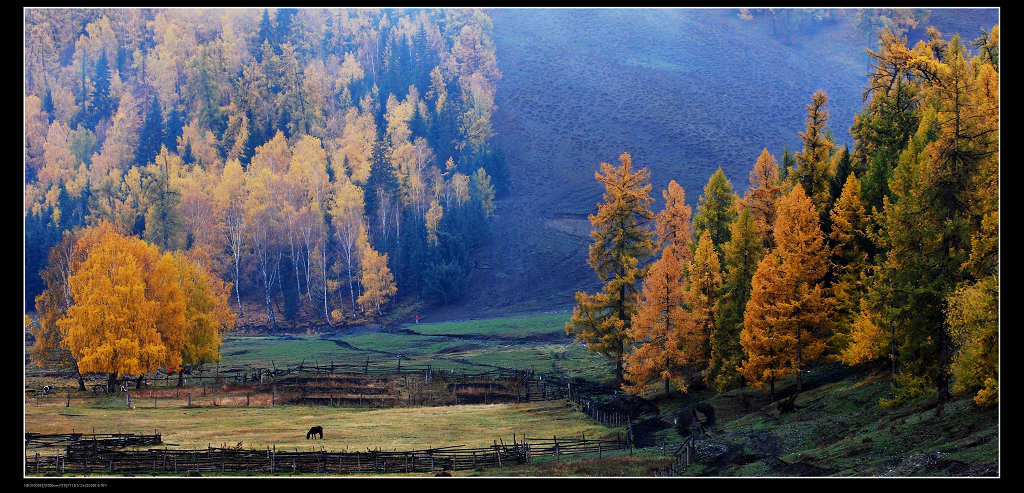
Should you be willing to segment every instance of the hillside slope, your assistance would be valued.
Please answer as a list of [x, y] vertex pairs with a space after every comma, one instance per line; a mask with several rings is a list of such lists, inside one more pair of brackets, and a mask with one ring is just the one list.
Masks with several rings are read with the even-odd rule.
[[[797, 36], [789, 46], [772, 37], [766, 23], [739, 19], [732, 10], [492, 9], [493, 33], [502, 78], [496, 96], [495, 141], [507, 154], [513, 193], [499, 200], [491, 244], [480, 252], [463, 298], [454, 306], [440, 308], [434, 317], [492, 316], [496, 313], [570, 309], [575, 290], [596, 291], [600, 282], [586, 263], [590, 226], [587, 218], [603, 194], [593, 176], [601, 161], [615, 163], [622, 152], [631, 152], [634, 164], [650, 168], [655, 211], [660, 208], [661, 192], [672, 178], [685, 187], [688, 202], [694, 207], [710, 174], [720, 165], [739, 194], [747, 187], [749, 170], [764, 146], [779, 159], [785, 146], [798, 151], [807, 105], [814, 90], [823, 89], [829, 96], [830, 127], [841, 144], [851, 144], [848, 128], [862, 105], [861, 93], [867, 70], [867, 39], [854, 37], [851, 15], [811, 35]], [[959, 25], [971, 35], [996, 16], [989, 14], [952, 17], [932, 14], [947, 27]]]
[[[678, 408], [703, 403], [715, 407], [716, 424], [704, 427], [707, 435], [695, 443], [694, 463], [682, 474], [686, 476], [769, 477], [824, 476], [857, 477], [996, 476], [1000, 474], [1000, 432], [998, 408], [979, 409], [968, 395], [960, 395], [946, 405], [941, 416], [936, 416], [933, 398], [892, 408], [880, 408], [878, 400], [889, 392], [889, 377], [884, 367], [855, 369], [826, 364], [814, 369], [806, 383], [809, 388], [797, 398], [795, 411], [782, 414], [763, 392], [749, 388], [717, 394], [704, 389], [682, 397], [678, 392], [666, 399], [659, 390], [648, 396], [659, 408], [659, 415], [633, 422], [638, 448], [632, 457], [583, 459], [560, 464], [543, 463], [486, 471], [481, 475], [574, 476], [651, 476], [667, 467], [666, 458], [674, 447], [661, 448], [660, 444], [677, 444], [683, 440], [673, 424]], [[779, 387], [782, 394], [793, 390], [791, 378]]]

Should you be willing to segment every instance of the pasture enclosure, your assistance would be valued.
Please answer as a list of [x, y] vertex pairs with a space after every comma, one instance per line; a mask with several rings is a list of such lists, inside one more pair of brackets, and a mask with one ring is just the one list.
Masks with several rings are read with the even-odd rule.
[[[178, 377], [151, 378], [143, 376], [140, 388], [136, 388], [136, 380], [128, 377], [122, 380], [124, 391], [118, 393], [127, 405], [146, 407], [193, 407], [216, 406], [241, 407], [290, 404], [341, 407], [388, 408], [392, 407], [533, 402], [568, 399], [571, 392], [576, 401], [589, 395], [608, 393], [607, 389], [581, 379], [571, 379], [559, 374], [498, 367], [482, 372], [457, 371], [453, 368], [437, 371], [432, 364], [403, 366], [400, 359], [392, 366], [385, 361], [365, 359], [362, 365], [330, 363], [301, 364], [279, 368], [235, 367], [196, 369], [184, 379], [187, 386], [177, 387]], [[35, 406], [47, 400], [60, 400], [70, 407], [70, 390], [64, 389], [44, 395], [27, 388]], [[586, 414], [611, 425], [609, 412], [587, 404], [579, 406]], [[104, 386], [95, 384], [92, 394], [107, 394]], [[626, 424], [617, 417], [614, 427]], [[605, 419], [597, 418], [602, 413], [608, 415]]]
[[178, 474], [191, 472], [268, 474], [317, 473], [325, 474], [378, 473], [416, 473], [446, 470], [455, 471], [528, 463], [534, 458], [547, 456], [557, 461], [562, 458], [595, 453], [600, 457], [607, 451], [622, 450], [631, 447], [627, 437], [618, 436], [614, 439], [598, 439], [555, 437], [548, 439], [513, 436], [510, 444], [501, 439], [494, 440], [491, 446], [471, 448], [462, 445], [409, 451], [367, 450], [363, 452], [293, 451], [270, 449], [215, 448], [184, 450], [151, 448], [146, 450], [116, 450], [104, 448], [68, 448], [63, 454], [59, 451], [52, 455], [26, 454], [26, 475], [38, 475], [48, 473], [96, 473], [125, 474], [129, 473]]

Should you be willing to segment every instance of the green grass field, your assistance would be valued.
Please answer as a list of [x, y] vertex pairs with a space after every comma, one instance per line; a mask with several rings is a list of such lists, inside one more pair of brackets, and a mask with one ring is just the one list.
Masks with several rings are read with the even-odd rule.
[[613, 373], [612, 362], [597, 354], [589, 352], [583, 344], [575, 344], [565, 333], [564, 324], [569, 315], [564, 312], [480, 320], [410, 324], [401, 328], [415, 333], [358, 330], [347, 334], [344, 330], [332, 333], [273, 336], [226, 335], [223, 339], [220, 365], [224, 367], [264, 367], [333, 362], [340, 365], [362, 365], [368, 358], [373, 366], [397, 367], [396, 355], [401, 354], [403, 367], [431, 364], [434, 369], [473, 372], [486, 371], [496, 366], [523, 369], [532, 368], [538, 371], [557, 371], [595, 381], [607, 380]]
[[447, 334], [474, 335], [509, 338], [524, 338], [559, 334], [565, 336], [564, 325], [571, 315], [567, 313], [557, 313], [555, 314], [542, 314], [530, 316], [510, 317], [462, 321], [408, 324], [404, 327], [422, 334]]

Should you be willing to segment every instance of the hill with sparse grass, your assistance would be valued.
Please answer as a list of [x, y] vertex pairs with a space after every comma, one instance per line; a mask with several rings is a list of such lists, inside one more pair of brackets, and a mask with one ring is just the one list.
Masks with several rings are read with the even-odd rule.
[[[710, 175], [721, 165], [736, 192], [742, 196], [755, 160], [764, 147], [780, 160], [785, 147], [797, 152], [812, 92], [822, 88], [828, 95], [829, 127], [839, 144], [852, 145], [849, 128], [863, 105], [862, 95], [870, 65], [865, 50], [876, 41], [856, 34], [851, 13], [812, 32], [793, 36], [789, 44], [772, 36], [766, 21], [740, 19], [732, 9], [490, 9], [496, 53], [502, 76], [496, 95], [495, 142], [507, 155], [512, 193], [499, 198], [491, 242], [478, 253], [462, 298], [451, 306], [437, 308], [434, 317], [501, 316], [509, 313], [571, 308], [575, 290], [597, 291], [600, 282], [586, 262], [591, 228], [586, 215], [594, 213], [603, 191], [593, 177], [601, 161], [616, 164], [620, 153], [630, 152], [635, 166], [650, 168], [655, 212], [662, 206], [661, 192], [673, 178], [685, 188], [687, 201], [694, 208]], [[945, 33], [962, 32], [967, 40], [998, 22], [998, 11], [933, 9], [929, 22]], [[909, 43], [925, 37], [923, 26], [910, 32]]]

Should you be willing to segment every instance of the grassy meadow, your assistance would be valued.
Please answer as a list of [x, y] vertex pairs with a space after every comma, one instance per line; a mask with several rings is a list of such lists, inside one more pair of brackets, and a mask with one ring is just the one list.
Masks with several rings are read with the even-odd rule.
[[[306, 406], [213, 407], [185, 408], [183, 401], [171, 406], [153, 408], [142, 399], [135, 410], [128, 408], [118, 399], [74, 401], [71, 407], [64, 407], [64, 400], [38, 405], [26, 404], [25, 429], [38, 433], [103, 432], [161, 433], [164, 442], [182, 448], [206, 448], [209, 444], [234, 446], [239, 442], [246, 448], [309, 449], [313, 445], [334, 451], [375, 449], [390, 450], [406, 450], [455, 445], [483, 448], [499, 438], [509, 442], [513, 435], [560, 436], [614, 437], [622, 429], [606, 427], [586, 418], [560, 402], [381, 409], [361, 409]], [[324, 441], [304, 439], [308, 428], [315, 425], [324, 426]]]
[[557, 371], [593, 380], [605, 380], [613, 375], [613, 365], [600, 355], [588, 352], [584, 345], [574, 343], [565, 333], [564, 324], [570, 315], [566, 313], [544, 313], [492, 319], [407, 324], [396, 330], [386, 331], [369, 329], [362, 327], [321, 333], [289, 335], [227, 335], [223, 337], [220, 365], [224, 367], [265, 367], [332, 362], [341, 365], [361, 365], [369, 358], [371, 366], [397, 367], [397, 356], [401, 354], [403, 367], [430, 364], [434, 369], [473, 372], [487, 371], [495, 366], [510, 368], [532, 368], [538, 371]]

